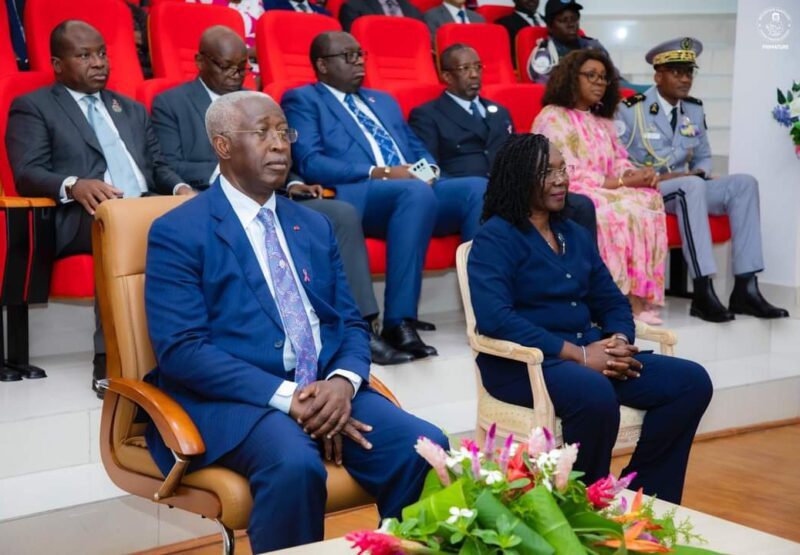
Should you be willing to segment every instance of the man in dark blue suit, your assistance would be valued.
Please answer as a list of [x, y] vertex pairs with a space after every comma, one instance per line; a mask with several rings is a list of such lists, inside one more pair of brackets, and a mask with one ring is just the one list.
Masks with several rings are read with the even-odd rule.
[[[247, 533], [254, 553], [322, 540], [327, 474], [322, 458], [342, 465], [376, 499], [382, 516], [398, 516], [402, 507], [418, 498], [428, 466], [412, 449], [417, 437], [423, 434], [446, 447], [448, 439], [432, 425], [404, 412], [369, 386], [369, 352], [367, 328], [350, 295], [330, 223], [325, 217], [273, 193], [284, 184], [292, 161], [289, 144], [297, 138], [277, 104], [261, 92], [241, 91], [219, 97], [206, 114], [207, 130], [220, 164], [221, 174], [209, 190], [155, 221], [149, 234], [145, 294], [148, 328], [159, 366], [145, 378], [172, 396], [189, 414], [201, 433], [207, 451], [191, 465], [194, 471], [216, 462], [248, 477], [254, 502]], [[175, 461], [151, 424], [146, 442], [160, 469], [166, 473]]]
[[386, 238], [388, 243], [387, 280], [383, 337], [394, 347], [420, 358], [437, 352], [422, 342], [412, 324], [416, 316], [424, 259], [430, 236], [460, 233], [463, 240], [470, 240], [477, 231], [486, 179], [482, 177], [432, 179], [428, 184], [409, 172], [410, 165], [422, 159], [435, 166], [434, 159], [403, 119], [399, 106], [387, 93], [361, 88], [364, 77], [364, 54], [358, 42], [348, 33], [331, 32], [318, 35], [312, 43], [310, 55], [319, 83], [288, 91], [282, 99], [289, 122], [299, 131], [299, 141], [292, 146], [296, 169], [306, 180], [337, 188], [337, 198], [353, 203], [362, 215], [366, 236]]
[[324, 15], [331, 16], [331, 13], [325, 8], [307, 0], [264, 0], [263, 5], [265, 11], [275, 10], [294, 11], [305, 13], [316, 13]]
[[[514, 126], [509, 111], [503, 106], [480, 97], [483, 65], [477, 52], [466, 44], [456, 43], [444, 50], [440, 58], [442, 78], [447, 85], [447, 89], [440, 97], [413, 109], [408, 122], [416, 134], [425, 144], [445, 174], [456, 176], [488, 176], [497, 153], [500, 148], [514, 132]], [[585, 227], [596, 237], [596, 217], [593, 202], [584, 195], [568, 193], [564, 215]]]
[[[212, 26], [202, 34], [196, 59], [199, 74], [197, 79], [164, 92], [156, 97], [153, 103], [153, 125], [169, 163], [196, 189], [207, 189], [217, 166], [217, 158], [210, 143], [205, 136], [205, 114], [212, 101], [222, 95], [241, 90], [244, 82], [247, 57], [246, 45], [239, 35], [226, 26]], [[305, 185], [299, 177], [291, 174], [285, 192], [291, 197], [309, 198], [302, 201], [305, 206], [326, 215], [332, 222], [351, 291], [364, 318], [370, 321], [376, 318], [379, 311], [373, 288], [366, 248], [359, 215], [351, 205], [345, 202], [321, 198], [322, 188], [318, 185]], [[375, 333], [370, 332], [370, 344], [373, 362], [384, 365], [413, 361], [412, 355], [394, 350]]]

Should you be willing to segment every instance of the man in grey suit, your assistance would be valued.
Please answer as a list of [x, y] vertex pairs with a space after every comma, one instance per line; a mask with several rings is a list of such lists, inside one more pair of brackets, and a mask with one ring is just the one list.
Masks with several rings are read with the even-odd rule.
[[485, 18], [476, 12], [466, 8], [466, 0], [444, 0], [441, 5], [433, 8], [423, 14], [423, 19], [430, 29], [431, 35], [431, 41], [435, 46], [436, 31], [442, 25], [449, 23], [467, 24], [472, 23], [485, 23]]
[[[224, 26], [212, 26], [202, 34], [195, 60], [199, 73], [197, 79], [164, 92], [154, 99], [152, 111], [153, 125], [169, 163], [195, 189], [206, 190], [218, 173], [216, 155], [205, 131], [205, 115], [212, 101], [225, 94], [242, 90], [248, 56], [246, 45], [236, 32]], [[368, 322], [375, 320], [379, 311], [373, 288], [361, 222], [356, 210], [346, 202], [322, 198], [323, 190], [319, 185], [307, 185], [297, 176], [290, 174], [284, 192], [291, 197], [302, 200], [303, 205], [327, 216], [333, 225], [349, 286], [361, 313]], [[395, 350], [375, 333], [370, 333], [370, 344], [373, 362], [384, 365], [413, 361], [412, 355]]]
[[[58, 205], [55, 216], [57, 258], [91, 252], [91, 225], [95, 208], [107, 199], [136, 197], [151, 193], [172, 194], [183, 180], [166, 165], [145, 108], [134, 100], [104, 89], [110, 72], [104, 39], [97, 30], [83, 21], [64, 21], [52, 31], [50, 38], [52, 64], [57, 83], [15, 99], [10, 108], [6, 138], [6, 147], [18, 191], [26, 196], [44, 196], [54, 199]], [[99, 324], [95, 333], [94, 390], [97, 380], [105, 377], [105, 349]]]
[[[788, 317], [788, 312], [767, 302], [759, 291], [756, 273], [764, 269], [760, 224], [758, 183], [751, 175], [740, 174], [711, 178], [712, 159], [702, 102], [689, 95], [696, 69], [696, 59], [702, 51], [702, 44], [696, 39], [686, 37], [665, 42], [651, 49], [646, 56], [646, 61], [655, 67], [655, 86], [622, 102], [617, 113], [617, 131], [631, 158], [637, 165], [654, 167], [659, 173], [659, 187], [665, 201], [666, 210], [677, 215], [682, 242], [683, 253], [694, 281], [694, 291], [690, 314], [713, 323], [733, 320], [735, 313], [747, 314], [762, 318]], [[733, 268], [735, 282], [728, 309], [721, 303], [714, 290], [711, 277], [717, 270], [713, 256], [708, 214], [720, 215], [727, 214], [730, 220], [733, 249]]]
[[407, 0], [348, 0], [340, 7], [339, 18], [344, 30], [349, 32], [355, 19], [364, 15], [381, 15], [397, 17], [409, 17], [423, 21], [422, 12]]

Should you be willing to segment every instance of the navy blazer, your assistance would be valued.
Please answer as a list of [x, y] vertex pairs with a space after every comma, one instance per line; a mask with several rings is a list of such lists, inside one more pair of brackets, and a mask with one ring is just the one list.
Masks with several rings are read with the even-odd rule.
[[[189, 413], [204, 441], [207, 451], [191, 463], [193, 470], [209, 465], [237, 446], [262, 416], [273, 409], [267, 404], [286, 376], [283, 360], [284, 333], [280, 315], [243, 226], [217, 181], [206, 191], [156, 220], [150, 230], [146, 263], [145, 300], [148, 328], [158, 365], [145, 379], [170, 395]], [[322, 347], [319, 357], [318, 378], [323, 379], [336, 369], [351, 370], [368, 382], [370, 359], [367, 328], [351, 296], [343, 270], [331, 224], [325, 216], [278, 196], [276, 209], [295, 267], [302, 278], [302, 285], [319, 318]], [[166, 474], [175, 461], [151, 424], [146, 434], [148, 445], [159, 468]]]
[[488, 176], [497, 152], [514, 130], [510, 114], [507, 109], [500, 105], [481, 98], [478, 99], [486, 109], [485, 123], [479, 122], [468, 113], [445, 92], [440, 97], [413, 109], [410, 114], [409, 123], [414, 132], [425, 144], [438, 163], [442, 172], [450, 176]]
[[[289, 0], [263, 0], [264, 11], [276, 10], [296, 11]], [[328, 16], [333, 15], [327, 9], [312, 2], [308, 2], [309, 5], [313, 12], [316, 13]]]
[[[545, 357], [545, 364], [558, 358], [565, 340], [583, 346], [615, 333], [623, 333], [632, 343], [636, 334], [629, 302], [616, 285], [601, 258], [593, 239], [585, 228], [569, 220], [551, 221], [553, 232], [563, 234], [565, 248], [562, 256], [554, 253], [538, 231], [529, 223], [521, 230], [495, 215], [484, 224], [474, 239], [468, 262], [469, 285], [478, 331], [487, 336], [541, 349]], [[492, 357], [480, 357], [479, 364], [483, 373], [494, 365], [504, 366], [503, 362]]]
[[[349, 112], [323, 84], [316, 83], [287, 91], [283, 96], [282, 103], [289, 125], [298, 130], [299, 138], [292, 146], [294, 169], [307, 183], [317, 183], [337, 189], [337, 199], [352, 203], [361, 214], [365, 206], [370, 167], [376, 165], [372, 150], [363, 132]], [[423, 157], [431, 164], [437, 163], [419, 139], [404, 120], [399, 106], [392, 96], [382, 91], [361, 88], [357, 94], [371, 110], [394, 140], [408, 163], [414, 163]]]

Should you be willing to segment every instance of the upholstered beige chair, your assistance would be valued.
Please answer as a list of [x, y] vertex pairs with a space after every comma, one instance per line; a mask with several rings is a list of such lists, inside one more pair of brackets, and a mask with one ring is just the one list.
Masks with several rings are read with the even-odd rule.
[[[498, 436], [505, 437], [512, 433], [519, 438], [527, 437], [533, 427], [542, 426], [554, 431], [558, 444], [563, 442], [560, 419], [556, 417], [553, 405], [547, 390], [542, 371], [543, 354], [538, 348], [526, 347], [510, 341], [494, 339], [477, 333], [475, 318], [471, 302], [467, 270], [467, 262], [472, 242], [468, 242], [459, 246], [456, 255], [456, 261], [459, 285], [465, 313], [467, 334], [474, 357], [480, 352], [526, 363], [533, 395], [533, 408], [527, 408], [503, 402], [491, 396], [483, 387], [479, 370], [475, 368], [478, 396], [478, 413], [476, 427], [476, 436], [481, 442], [491, 424], [496, 423]], [[644, 411], [622, 406], [620, 410], [620, 428], [615, 447], [615, 453], [634, 447], [640, 435]], [[636, 321], [636, 338], [658, 343], [662, 354], [672, 355], [674, 345], [678, 342], [675, 335], [671, 330], [654, 328]]]
[[[108, 377], [102, 411], [100, 440], [102, 462], [112, 481], [125, 491], [171, 507], [177, 507], [217, 521], [222, 528], [224, 553], [234, 553], [233, 530], [246, 529], [252, 505], [248, 481], [242, 476], [221, 466], [212, 466], [184, 475], [191, 458], [204, 452], [203, 440], [187, 413], [167, 395], [155, 387], [142, 381], [143, 376], [156, 365], [147, 330], [144, 300], [144, 275], [148, 230], [155, 219], [183, 202], [187, 198], [177, 196], [105, 201], [98, 209], [93, 230], [93, 242], [96, 286], [107, 349]], [[340, 467], [328, 465], [326, 513], [374, 504], [374, 500]], [[146, 448], [143, 424], [135, 422], [136, 410], [143, 410], [150, 416], [167, 445], [174, 452], [176, 463], [167, 477], [162, 475]], [[396, 404], [394, 396], [373, 376], [369, 382]]]

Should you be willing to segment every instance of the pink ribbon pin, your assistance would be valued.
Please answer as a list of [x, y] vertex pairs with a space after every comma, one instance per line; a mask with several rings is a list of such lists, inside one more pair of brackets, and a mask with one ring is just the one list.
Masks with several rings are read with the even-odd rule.
[[303, 276], [303, 280], [305, 283], [309, 283], [311, 280], [306, 269], [302, 269]]

